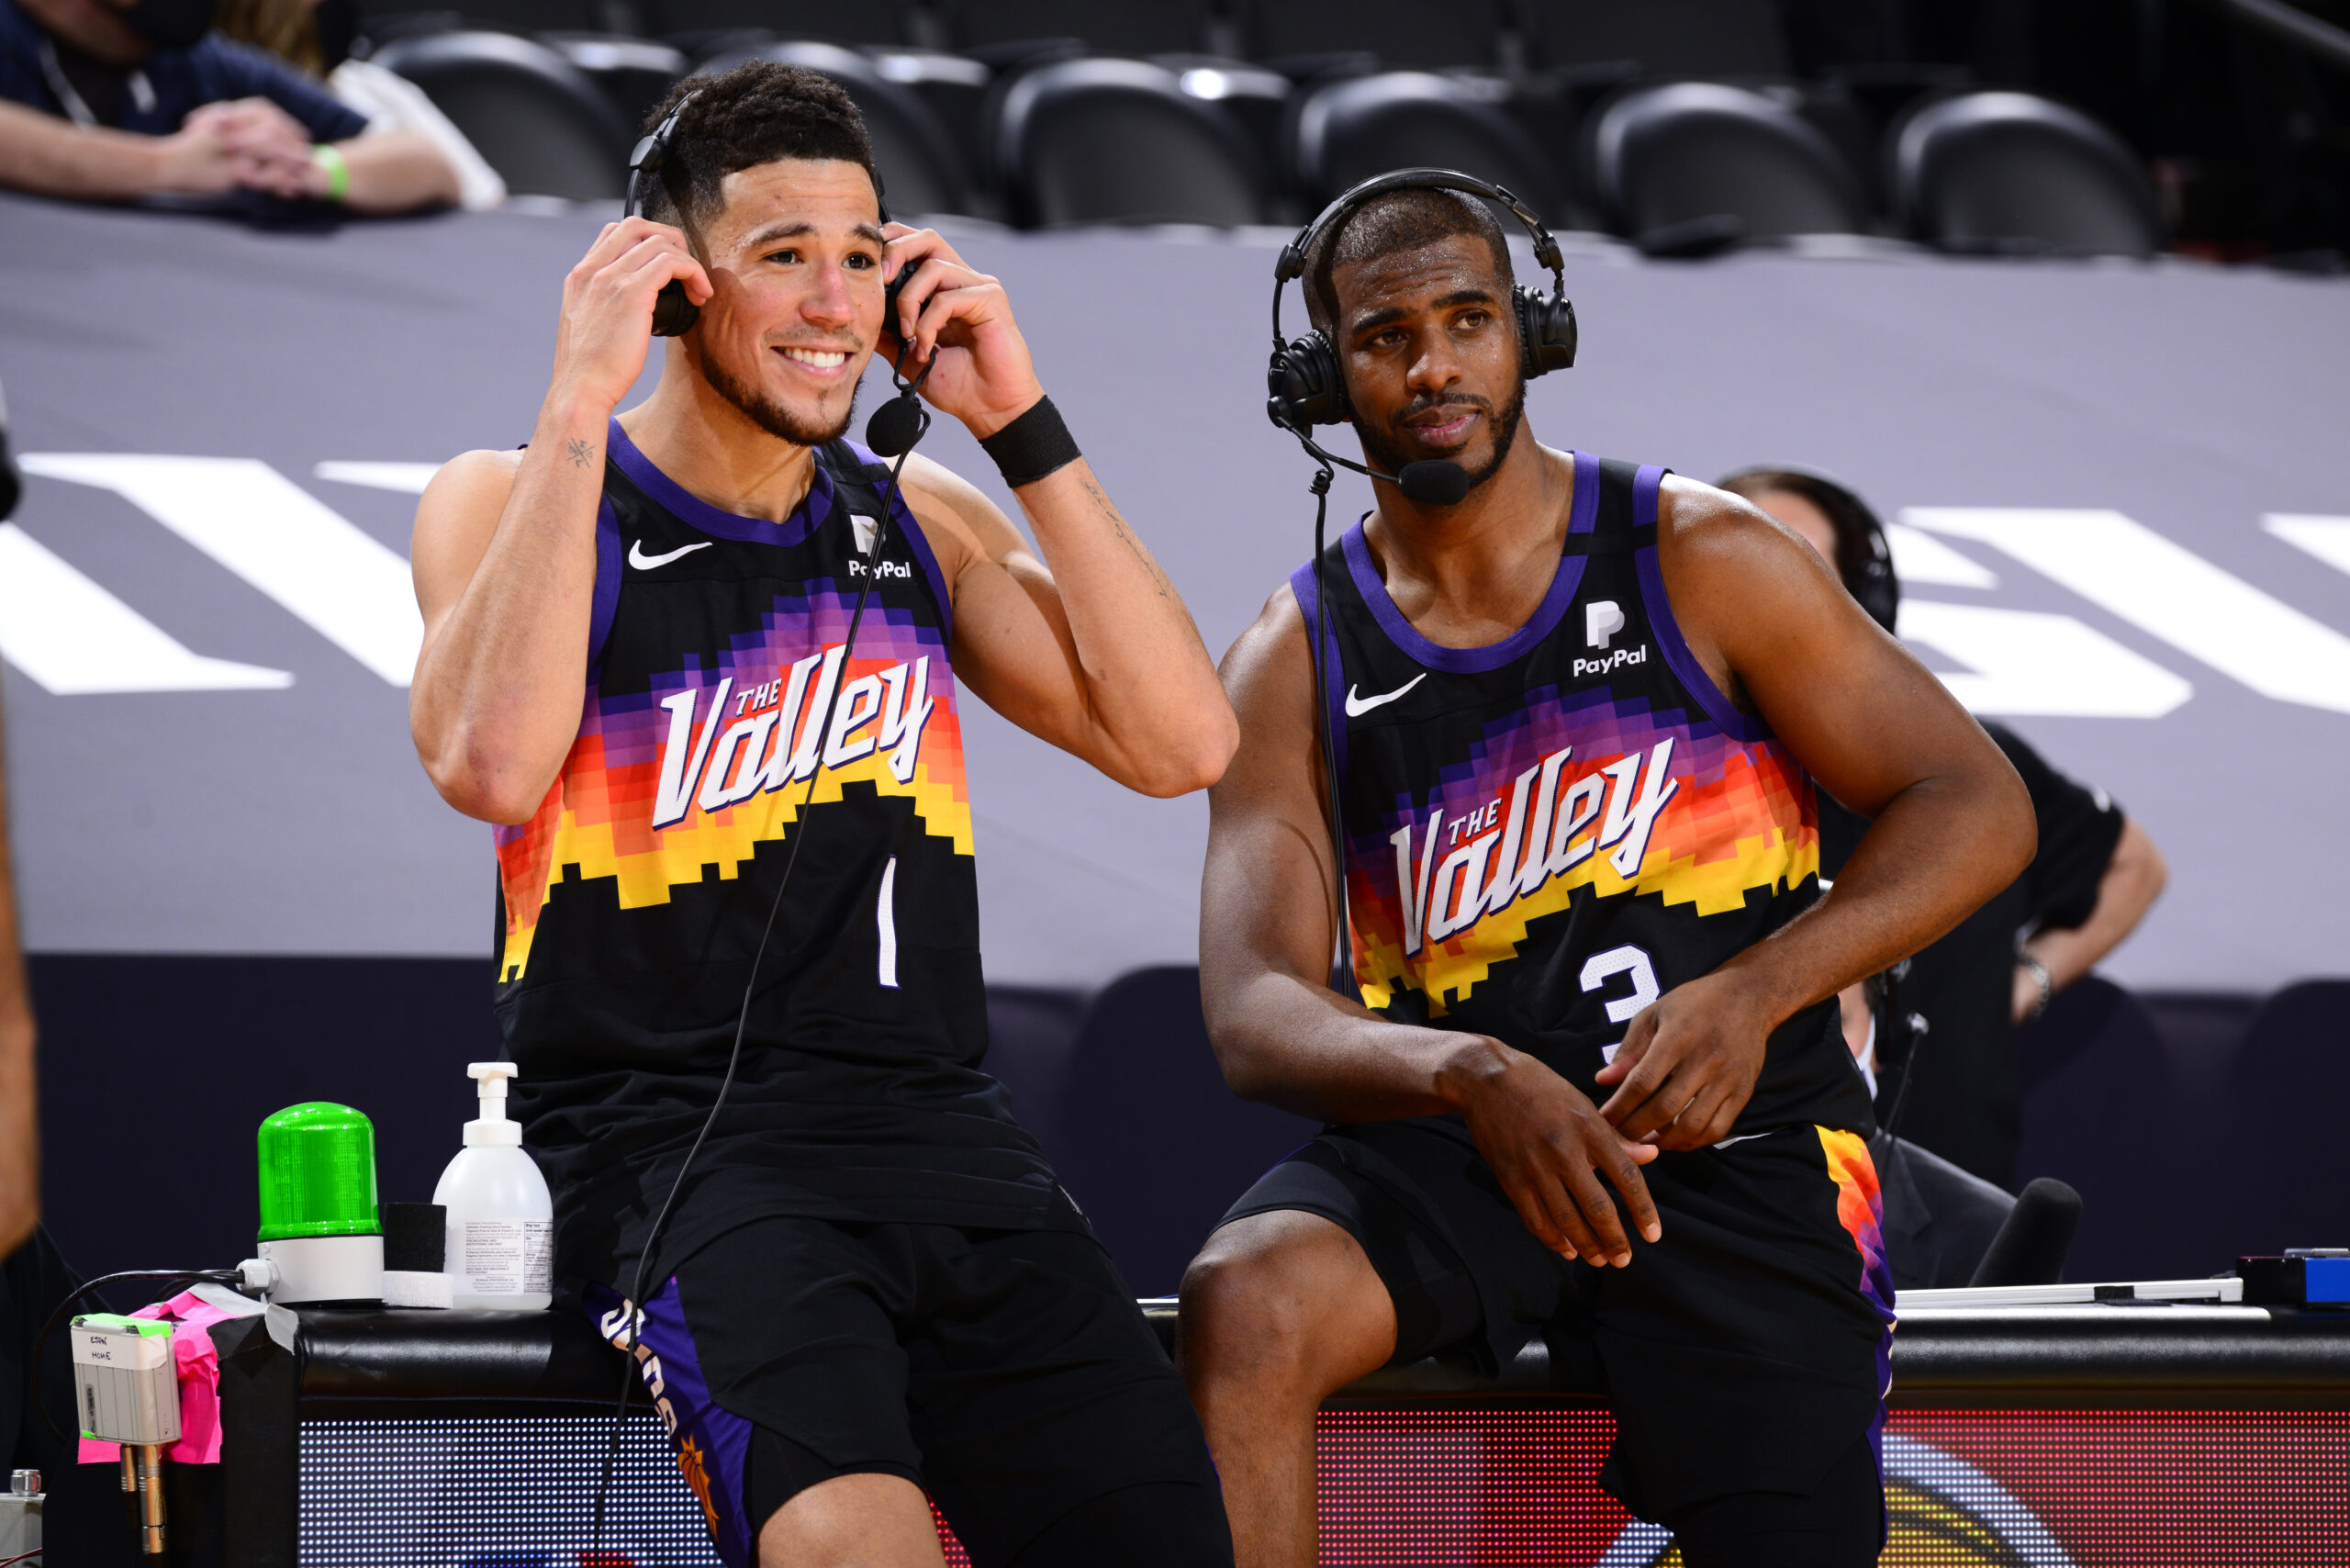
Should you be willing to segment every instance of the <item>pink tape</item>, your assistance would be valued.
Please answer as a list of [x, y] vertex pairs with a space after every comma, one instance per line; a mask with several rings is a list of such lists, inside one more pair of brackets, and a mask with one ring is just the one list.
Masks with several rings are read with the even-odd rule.
[[[164, 1451], [167, 1461], [183, 1463], [218, 1463], [221, 1442], [218, 1391], [218, 1353], [207, 1330], [211, 1325], [231, 1319], [234, 1315], [205, 1302], [190, 1292], [133, 1312], [132, 1316], [169, 1320], [174, 1325], [172, 1342], [180, 1397], [182, 1438]], [[119, 1464], [120, 1445], [84, 1439], [80, 1442], [79, 1462]]]

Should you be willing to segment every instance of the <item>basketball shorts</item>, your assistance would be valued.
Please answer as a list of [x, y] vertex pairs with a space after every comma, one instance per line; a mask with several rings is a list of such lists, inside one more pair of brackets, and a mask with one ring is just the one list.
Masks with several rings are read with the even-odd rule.
[[[1198, 1422], [1175, 1372], [1101, 1244], [1081, 1229], [1001, 1230], [774, 1216], [729, 1230], [684, 1260], [646, 1304], [638, 1363], [651, 1401], [672, 1432], [681, 1465], [728, 1568], [750, 1568], [766, 1519], [800, 1491], [837, 1475], [878, 1472], [924, 1486], [979, 1568], [1059, 1562], [1072, 1551], [1140, 1563], [1232, 1562], [1219, 1488]], [[619, 1292], [591, 1284], [582, 1295], [606, 1340], [626, 1349], [627, 1319]]]
[[1399, 1331], [1393, 1365], [1447, 1354], [1497, 1375], [1538, 1336], [1549, 1349], [1549, 1385], [1601, 1394], [1613, 1406], [1618, 1431], [1601, 1482], [1639, 1516], [1663, 1523], [1730, 1493], [1817, 1494], [1859, 1441], [1876, 1446], [1887, 1386], [1894, 1292], [1884, 1260], [1875, 1176], [1861, 1137], [1804, 1125], [1693, 1152], [1664, 1152], [1642, 1170], [1663, 1227], [1655, 1245], [1633, 1236], [1631, 1265], [1599, 1269], [1550, 1251], [1531, 1236], [1458, 1117], [1435, 1117], [1331, 1128], [1275, 1167], [1233, 1206], [1223, 1223], [1273, 1210], [1299, 1210], [1329, 1218], [1358, 1240], [1393, 1300]]

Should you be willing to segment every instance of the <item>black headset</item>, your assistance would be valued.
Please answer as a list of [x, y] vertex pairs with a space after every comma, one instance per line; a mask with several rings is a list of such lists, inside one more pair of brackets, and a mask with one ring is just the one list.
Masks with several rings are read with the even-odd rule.
[[[699, 87], [688, 93], [652, 132], [640, 139], [630, 155], [623, 218], [642, 215], [644, 179], [662, 174], [671, 137], [683, 112], [700, 93]], [[688, 330], [699, 319], [699, 308], [688, 297], [681, 280], [673, 279], [659, 291], [653, 314], [652, 331], [655, 336], [676, 337]]]
[[1850, 577], [1844, 576], [1841, 559], [1831, 562], [1851, 596], [1889, 634], [1895, 632], [1901, 593], [1884, 525], [1873, 510], [1850, 487], [1823, 471], [1795, 465], [1771, 464], [1737, 470], [1718, 482], [1722, 487], [1746, 483], [1783, 489], [1801, 496], [1824, 512], [1838, 532], [1840, 558], [1847, 529], [1857, 531], [1861, 537], [1860, 561]]
[[1522, 347], [1524, 374], [1528, 379], [1574, 364], [1578, 334], [1574, 308], [1566, 296], [1560, 246], [1539, 216], [1505, 188], [1453, 170], [1416, 168], [1395, 171], [1361, 182], [1336, 198], [1285, 247], [1277, 261], [1272, 311], [1273, 347], [1268, 375], [1268, 414], [1275, 425], [1304, 437], [1314, 426], [1344, 423], [1351, 417], [1337, 354], [1324, 333], [1315, 329], [1292, 341], [1283, 335], [1281, 309], [1284, 286], [1303, 274], [1312, 247], [1322, 232], [1371, 199], [1399, 189], [1453, 190], [1504, 206], [1530, 232], [1537, 262], [1551, 273], [1553, 288], [1546, 294], [1514, 286], [1512, 305]]
[[[623, 217], [642, 216], [645, 178], [663, 176], [670, 140], [683, 113], [702, 89], [697, 88], [686, 94], [653, 131], [639, 140], [630, 156]], [[688, 298], [682, 280], [673, 279], [660, 290], [654, 308], [651, 330], [654, 336], [677, 337], [690, 330], [698, 320], [700, 308]], [[885, 325], [894, 333], [899, 291], [908, 276], [903, 271], [885, 290]], [[882, 177], [878, 168], [869, 168], [883, 227], [890, 221], [887, 208]]]

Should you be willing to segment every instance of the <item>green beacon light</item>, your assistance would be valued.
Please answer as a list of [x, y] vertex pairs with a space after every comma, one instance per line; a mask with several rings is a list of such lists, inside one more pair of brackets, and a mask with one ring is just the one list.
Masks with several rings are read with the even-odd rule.
[[364, 1114], [349, 1106], [315, 1101], [289, 1107], [265, 1119], [257, 1132], [261, 1256], [277, 1263], [282, 1282], [271, 1297], [280, 1304], [380, 1301], [382, 1294], [383, 1246], [378, 1211], [373, 1125]]

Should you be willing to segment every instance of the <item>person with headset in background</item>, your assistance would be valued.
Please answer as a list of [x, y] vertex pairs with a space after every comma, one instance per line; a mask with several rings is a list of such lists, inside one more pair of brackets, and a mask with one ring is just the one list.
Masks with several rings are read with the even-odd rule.
[[[1184, 603], [1085, 461], [1039, 382], [1003, 289], [935, 233], [887, 223], [864, 121], [842, 88], [811, 71], [757, 62], [675, 88], [634, 160], [646, 213], [607, 227], [565, 281], [552, 382], [527, 448], [455, 458], [420, 498], [413, 561], [426, 631], [410, 703], [417, 749], [450, 803], [497, 826], [502, 914], [495, 1013], [519, 1074], [512, 1103], [556, 1193], [556, 1287], [634, 1358], [729, 1565], [940, 1563], [926, 1487], [978, 1564], [1199, 1564], [1229, 1562], [1230, 1543], [1198, 1421], [1129, 1289], [981, 1063], [988, 1034], [958, 708], [966, 692], [1136, 791], [1172, 798], [1214, 782], [1237, 743], [1235, 721]], [[1029, 518], [1039, 549], [972, 485], [920, 456], [896, 474], [845, 436], [862, 372], [886, 340], [928, 398], [978, 436]], [[907, 465], [920, 404], [888, 402], [867, 433]], [[654, 396], [615, 418], [657, 329], [672, 331]]]
[[399, 212], [456, 201], [462, 186], [454, 165], [421, 134], [398, 129], [370, 132], [371, 122], [283, 61], [212, 31], [213, 0], [0, 0], [0, 185], [46, 196], [102, 202], [161, 196], [221, 196], [242, 191], [276, 198], [339, 203], [370, 214]]
[[[1271, 412], [1286, 430], [1351, 422], [1377, 484], [1375, 510], [1279, 588], [1223, 665], [1243, 745], [1212, 798], [1202, 918], [1203, 996], [1213, 1045], [1234, 1090], [1331, 1124], [1235, 1204], [1182, 1282], [1179, 1357], [1222, 1474], [1239, 1562], [1252, 1568], [1315, 1562], [1315, 1413], [1326, 1395], [1378, 1368], [1449, 1351], [1499, 1374], [1531, 1336], [1547, 1341], [1553, 1382], [1605, 1392], [1618, 1428], [1602, 1481], [1638, 1515], [1670, 1526], [1692, 1568], [1874, 1563], [1885, 1537], [1878, 1454], [1893, 1302], [1877, 1239], [1870, 1099], [1836, 1032], [1837, 992], [1949, 928], [2030, 857], [2030, 809], [2011, 769], [1938, 681], [1856, 609], [1813, 554], [1743, 501], [1698, 483], [1538, 443], [1525, 416], [1528, 377], [1572, 362], [1573, 326], [1564, 298], [1516, 287], [1505, 237], [1480, 196], [1512, 207], [1561, 284], [1556, 241], [1507, 194], [1447, 171], [1409, 171], [1369, 182], [1334, 202], [1282, 254], [1275, 285], [1300, 276], [1316, 334], [1281, 343], [1277, 291]], [[1842, 881], [1817, 897], [1809, 773], [1877, 819]], [[1351, 975], [1334, 989], [1330, 958], [1343, 932]]]
[[[1901, 1097], [1900, 1136], [1984, 1180], [2013, 1192], [2021, 1137], [2021, 1082], [2014, 1039], [2015, 1028], [2042, 1015], [2053, 994], [2080, 979], [2136, 928], [2167, 881], [2166, 863], [2152, 838], [2101, 790], [2069, 779], [2008, 726], [1986, 721], [1983, 727], [2024, 780], [2037, 825], [2037, 848], [2027, 868], [1952, 931], [1917, 953], [1895, 983], [1895, 1004], [1875, 1013], [1854, 992], [1843, 1003], [1855, 1055], [1882, 1083], [1881, 1108]], [[1805, 539], [1840, 577], [1854, 599], [1889, 633], [1895, 629], [1900, 589], [1882, 523], [1857, 493], [1822, 474], [1780, 465], [1742, 469], [1719, 481]], [[1868, 831], [1868, 819], [1834, 798], [1820, 799], [1821, 875], [1834, 879]], [[1923, 1020], [1922, 1038], [1910, 1040], [1911, 1017]]]

